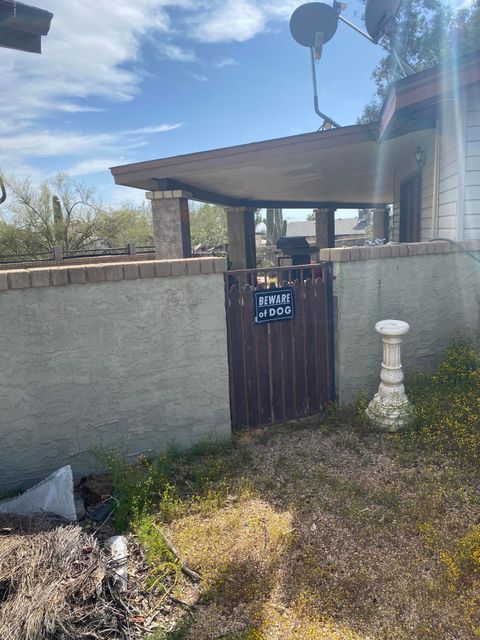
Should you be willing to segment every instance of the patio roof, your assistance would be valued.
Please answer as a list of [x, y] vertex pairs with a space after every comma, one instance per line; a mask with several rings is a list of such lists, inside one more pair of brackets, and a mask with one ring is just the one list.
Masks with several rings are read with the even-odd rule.
[[53, 14], [45, 10], [18, 2], [11, 0], [0, 0], [0, 47], [9, 48], [34, 53], [41, 53], [41, 37], [48, 34]]
[[186, 190], [197, 200], [233, 206], [300, 208], [371, 208], [392, 202], [396, 167], [409, 162], [418, 146], [427, 146], [433, 137], [436, 122], [443, 100], [451, 98], [462, 88], [480, 81], [480, 50], [444, 65], [440, 65], [408, 77], [393, 84], [385, 101], [379, 122], [311, 133], [115, 167], [111, 169], [116, 184], [148, 190]]
[[301, 208], [329, 207], [336, 208], [367, 208], [390, 203], [393, 198], [394, 167], [404, 158], [410, 158], [418, 144], [427, 144], [433, 134], [430, 130], [413, 132], [380, 144], [377, 140], [378, 124], [357, 125], [179, 156], [111, 168], [116, 184], [147, 190], [181, 189], [190, 192], [195, 200], [234, 206]]

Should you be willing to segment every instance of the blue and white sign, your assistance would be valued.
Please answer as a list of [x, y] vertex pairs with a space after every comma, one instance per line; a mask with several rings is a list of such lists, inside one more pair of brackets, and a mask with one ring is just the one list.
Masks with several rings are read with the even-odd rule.
[[276, 289], [254, 292], [254, 315], [255, 324], [261, 324], [283, 320], [292, 320], [295, 316], [294, 292], [292, 287]]

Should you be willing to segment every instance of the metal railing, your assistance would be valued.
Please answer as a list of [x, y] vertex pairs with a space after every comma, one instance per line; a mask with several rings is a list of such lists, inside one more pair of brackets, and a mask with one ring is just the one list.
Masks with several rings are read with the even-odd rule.
[[283, 267], [269, 267], [253, 269], [239, 270], [233, 270], [225, 272], [225, 281], [227, 289], [234, 284], [238, 284], [242, 286], [248, 284], [253, 287], [278, 287], [284, 284], [288, 285], [292, 284], [296, 281], [304, 282], [309, 279], [315, 282], [317, 279], [326, 280], [326, 263], [322, 262], [303, 265], [291, 265]]
[[[62, 247], [54, 247], [51, 251], [35, 253], [33, 256], [26, 253], [6, 254], [0, 255], [0, 264], [12, 264], [33, 263], [54, 262], [58, 263], [85, 258], [117, 256], [128, 256], [132, 257], [146, 255], [155, 253], [155, 245], [147, 245], [137, 246], [133, 243], [129, 243], [124, 247], [118, 247], [108, 248], [104, 247], [87, 249], [87, 248], [72, 250], [64, 252]], [[226, 255], [226, 252], [213, 251], [193, 252], [191, 257], [222, 257]]]

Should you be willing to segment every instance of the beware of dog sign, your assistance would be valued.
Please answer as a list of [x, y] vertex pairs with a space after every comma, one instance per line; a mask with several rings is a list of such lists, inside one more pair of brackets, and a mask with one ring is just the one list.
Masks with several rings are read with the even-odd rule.
[[262, 291], [258, 291], [254, 292], [254, 318], [255, 324], [261, 324], [283, 320], [290, 320], [294, 319], [295, 315], [294, 292], [292, 288], [287, 288], [273, 289]]

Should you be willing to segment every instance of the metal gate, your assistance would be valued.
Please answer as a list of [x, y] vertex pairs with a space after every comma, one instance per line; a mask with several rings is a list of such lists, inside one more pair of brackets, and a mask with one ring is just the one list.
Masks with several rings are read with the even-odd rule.
[[[238, 271], [230, 271], [225, 274], [230, 384], [230, 395], [232, 427], [236, 429], [276, 423], [319, 413], [334, 396], [329, 268], [326, 262], [314, 265]], [[289, 287], [293, 292], [295, 315], [293, 319], [255, 324], [254, 293], [262, 291], [274, 292], [282, 287]]]

